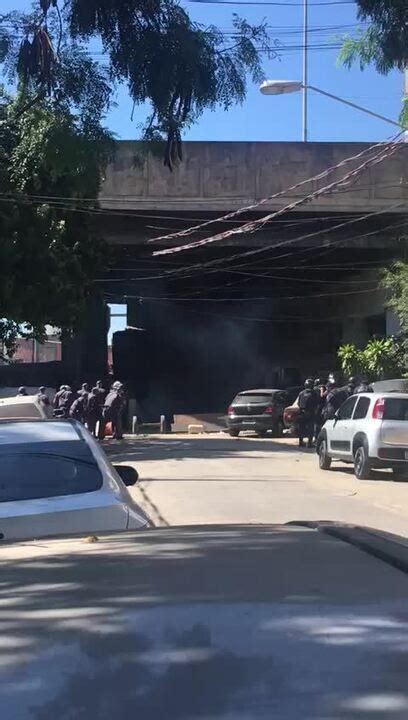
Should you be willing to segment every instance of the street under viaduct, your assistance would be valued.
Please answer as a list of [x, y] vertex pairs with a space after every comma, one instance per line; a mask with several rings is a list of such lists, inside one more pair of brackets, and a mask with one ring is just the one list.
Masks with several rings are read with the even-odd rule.
[[[114, 355], [115, 373], [127, 382], [148, 416], [166, 410], [220, 410], [240, 387], [296, 384], [303, 374], [325, 372], [334, 365], [337, 346], [343, 341], [365, 342], [371, 335], [396, 330], [392, 317], [384, 310], [385, 295], [379, 287], [379, 268], [391, 259], [405, 253], [402, 237], [408, 209], [407, 146], [402, 143], [393, 156], [361, 173], [355, 181], [269, 221], [252, 234], [241, 233], [191, 251], [153, 257], [153, 251], [201, 239], [242, 225], [306, 196], [356, 168], [375, 152], [364, 143], [298, 143], [206, 142], [184, 143], [184, 159], [172, 174], [163, 166], [161, 157], [141, 156], [138, 143], [119, 141], [100, 194], [100, 209], [94, 217], [94, 230], [110, 245], [106, 268], [98, 284], [106, 302], [126, 303], [128, 310], [128, 325], [135, 329], [115, 336]], [[65, 352], [77, 376], [89, 374], [106, 360], [101, 340], [106, 322], [101, 305], [95, 304], [87, 328]], [[154, 238], [191, 227], [279, 193], [283, 195], [229, 220], [217, 221], [186, 238], [149, 242]], [[292, 192], [285, 190], [361, 153], [366, 153], [331, 173], [328, 177], [306, 183]], [[261, 252], [249, 257], [234, 257], [255, 248]]]

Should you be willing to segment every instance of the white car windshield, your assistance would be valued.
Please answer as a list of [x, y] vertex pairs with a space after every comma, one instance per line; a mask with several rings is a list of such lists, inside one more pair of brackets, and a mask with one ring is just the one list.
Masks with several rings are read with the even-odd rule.
[[0, 451], [0, 463], [1, 467], [0, 482], [0, 502], [28, 500], [77, 494], [90, 492], [100, 489], [103, 481], [101, 473], [87, 445], [83, 441], [64, 443], [29, 443], [25, 445], [20, 444], [17, 451], [16, 447], [11, 445], [2, 445]]

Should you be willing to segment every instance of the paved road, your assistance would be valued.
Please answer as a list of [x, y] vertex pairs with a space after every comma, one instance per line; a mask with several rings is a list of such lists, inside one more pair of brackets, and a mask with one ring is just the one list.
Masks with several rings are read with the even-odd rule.
[[319, 470], [315, 453], [307, 450], [300, 451], [292, 440], [257, 439], [249, 436], [233, 439], [221, 433], [207, 436], [154, 436], [126, 440], [121, 443], [106, 442], [105, 447], [113, 461], [132, 464], [138, 469], [141, 479], [138, 487], [132, 490], [133, 497], [146, 511], [157, 525], [170, 525], [216, 523], [279, 523], [294, 520], [333, 520], [366, 525], [408, 537], [408, 483], [395, 482], [391, 473], [384, 471], [376, 473], [375, 478], [368, 481], [357, 481], [349, 468], [343, 464], [333, 464], [333, 471], [325, 472]]

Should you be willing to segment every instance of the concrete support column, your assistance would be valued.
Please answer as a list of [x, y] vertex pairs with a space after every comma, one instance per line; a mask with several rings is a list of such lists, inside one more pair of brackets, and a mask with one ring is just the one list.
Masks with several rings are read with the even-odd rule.
[[62, 341], [62, 359], [67, 380], [72, 383], [79, 383], [84, 381], [93, 382], [107, 375], [107, 337], [109, 321], [109, 313], [106, 303], [99, 298], [93, 297], [90, 301], [81, 328], [73, 337]]
[[148, 302], [144, 302], [142, 298], [127, 298], [127, 323], [128, 327], [143, 328], [147, 329], [149, 322], [149, 317], [151, 313], [150, 309], [150, 305]]

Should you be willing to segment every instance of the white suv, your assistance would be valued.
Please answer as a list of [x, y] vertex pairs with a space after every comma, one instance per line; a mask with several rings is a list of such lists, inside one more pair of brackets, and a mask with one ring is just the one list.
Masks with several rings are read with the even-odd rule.
[[333, 459], [353, 463], [356, 477], [360, 479], [369, 479], [372, 468], [391, 468], [396, 475], [401, 476], [408, 475], [408, 394], [398, 393], [370, 393], [350, 396], [341, 406], [333, 419], [326, 421], [317, 440], [317, 452], [319, 456], [319, 465], [322, 470], [329, 470]]

